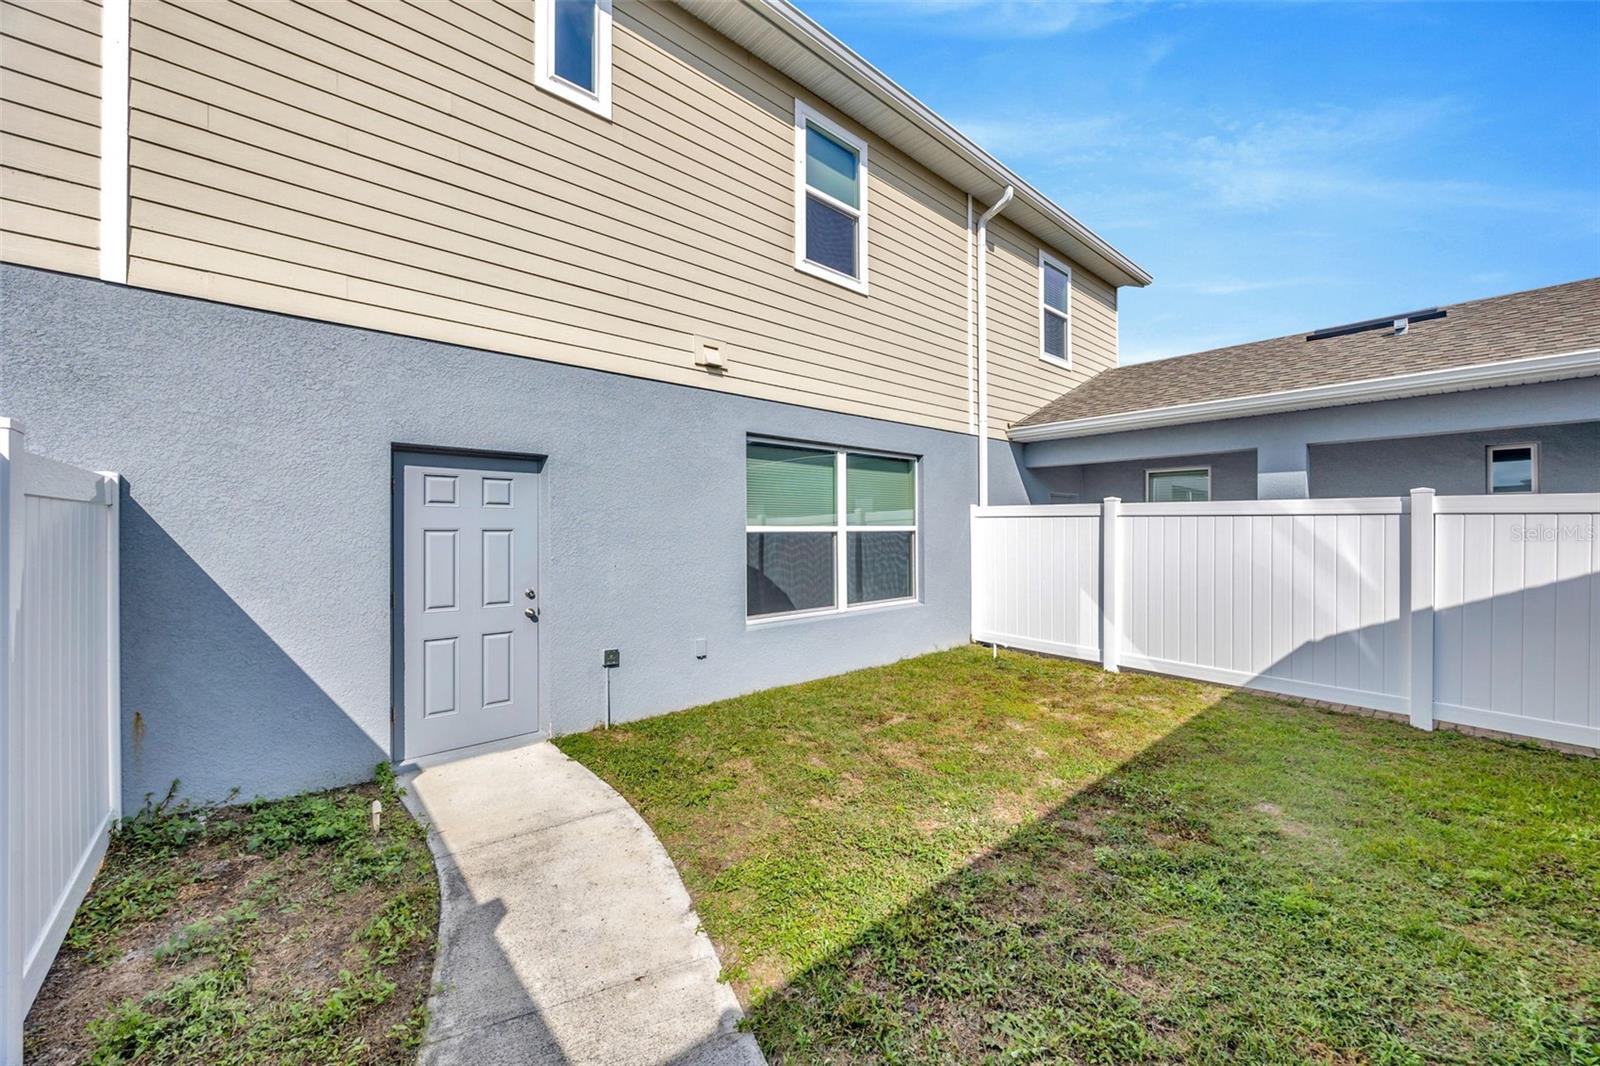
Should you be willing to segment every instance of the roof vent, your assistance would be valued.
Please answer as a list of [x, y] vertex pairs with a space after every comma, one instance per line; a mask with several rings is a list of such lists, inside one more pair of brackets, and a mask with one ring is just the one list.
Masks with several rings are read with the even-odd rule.
[[1391, 328], [1394, 335], [1403, 335], [1407, 333], [1411, 324], [1445, 317], [1448, 312], [1439, 308], [1428, 308], [1406, 313], [1386, 316], [1318, 330], [1305, 336], [1307, 341], [1317, 341], [1362, 332]]

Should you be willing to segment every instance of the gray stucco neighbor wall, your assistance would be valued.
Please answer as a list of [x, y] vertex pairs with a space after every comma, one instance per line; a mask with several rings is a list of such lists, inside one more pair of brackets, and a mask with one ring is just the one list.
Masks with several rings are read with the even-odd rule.
[[1515, 427], [1491, 431], [1312, 446], [1310, 450], [1310, 483], [1313, 497], [1400, 495], [1415, 487], [1431, 487], [1441, 494], [1481, 494], [1487, 487], [1487, 448], [1493, 445], [1532, 443], [1538, 444], [1539, 491], [1553, 493], [1600, 492], [1600, 421], [1556, 425]]
[[1093, 464], [1077, 467], [1040, 468], [1031, 472], [1046, 489], [1046, 495], [1035, 502], [1049, 502], [1048, 492], [1076, 493], [1080, 502], [1097, 502], [1110, 496], [1129, 502], [1144, 501], [1146, 496], [1146, 472], [1151, 469], [1210, 467], [1212, 498], [1220, 500], [1254, 499], [1256, 494], [1256, 459], [1253, 451], [1241, 451], [1165, 457], [1158, 461], [1142, 460]]
[[[973, 437], [670, 385], [6, 266], [0, 268], [4, 363], [0, 368], [0, 411], [23, 420], [30, 450], [126, 477], [122, 533], [124, 780], [130, 810], [180, 777], [184, 796], [279, 795], [361, 779], [390, 754], [390, 460], [397, 443], [546, 456], [545, 567], [541, 624], [542, 715], [556, 733], [587, 729], [604, 718], [603, 648], [620, 648], [622, 667], [611, 672], [612, 715], [622, 721], [959, 644], [969, 638], [968, 508], [975, 495], [976, 451]], [[751, 433], [921, 455], [921, 603], [755, 627], [745, 624], [744, 440]], [[1003, 441], [992, 458], [1010, 496], [1024, 491]], [[709, 657], [697, 661], [692, 641], [706, 637]]]
[[[1433, 487], [1442, 493], [1472, 494], [1484, 491], [1481, 444], [1549, 440], [1551, 449], [1542, 490], [1553, 492], [1600, 491], [1600, 464], [1596, 464], [1595, 421], [1600, 415], [1600, 376], [1474, 390], [1027, 443], [1022, 454], [1034, 503], [1047, 500], [1048, 484], [1082, 477], [1088, 483], [1092, 466], [1137, 468], [1182, 465], [1185, 457], [1245, 453], [1255, 456], [1257, 484], [1251, 492], [1232, 478], [1214, 485], [1214, 499], [1265, 498], [1298, 471], [1298, 483], [1312, 496], [1395, 495], [1415, 487]], [[1099, 498], [1085, 490], [1085, 502]], [[1476, 464], [1476, 477], [1466, 474]]]

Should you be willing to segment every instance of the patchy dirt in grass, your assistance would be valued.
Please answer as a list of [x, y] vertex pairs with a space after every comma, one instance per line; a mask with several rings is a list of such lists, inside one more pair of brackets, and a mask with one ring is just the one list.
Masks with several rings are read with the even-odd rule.
[[[437, 882], [421, 827], [409, 817], [386, 766], [372, 785], [223, 809], [165, 805], [132, 819], [120, 830], [29, 1015], [24, 1039], [28, 1062], [52, 1066], [87, 1062], [216, 1063], [253, 1061], [387, 1063], [412, 1062], [423, 1032], [438, 918]], [[369, 808], [375, 798], [383, 803], [382, 829], [370, 831]]]

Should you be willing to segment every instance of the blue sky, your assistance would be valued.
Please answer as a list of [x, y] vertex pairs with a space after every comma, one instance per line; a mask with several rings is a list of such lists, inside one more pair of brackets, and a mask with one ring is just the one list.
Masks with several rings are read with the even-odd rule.
[[1152, 287], [1121, 293], [1121, 349], [1126, 363], [1600, 274], [1600, 3], [1436, 4], [1081, 4], [1020, 0], [800, 0], [808, 13], [1157, 277]]

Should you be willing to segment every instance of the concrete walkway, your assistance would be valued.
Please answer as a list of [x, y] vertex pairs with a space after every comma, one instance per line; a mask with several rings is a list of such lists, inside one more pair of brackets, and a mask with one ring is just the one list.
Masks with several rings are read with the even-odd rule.
[[753, 1037], [734, 1031], [742, 1012], [729, 986], [718, 982], [719, 962], [669, 856], [637, 813], [609, 786], [547, 742], [467, 758], [405, 774], [406, 804], [427, 824], [442, 887], [440, 937], [428, 1034], [420, 1056], [426, 1066], [602, 1063], [611, 1066], [765, 1066]]

